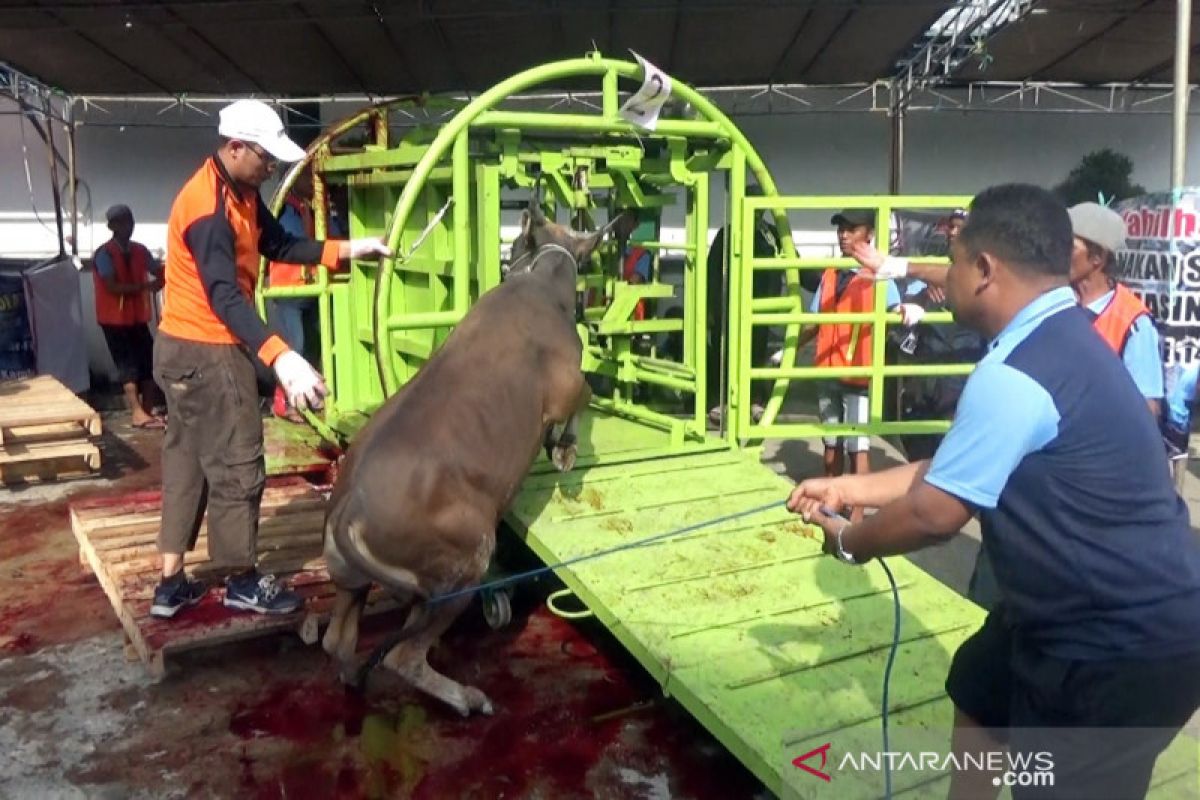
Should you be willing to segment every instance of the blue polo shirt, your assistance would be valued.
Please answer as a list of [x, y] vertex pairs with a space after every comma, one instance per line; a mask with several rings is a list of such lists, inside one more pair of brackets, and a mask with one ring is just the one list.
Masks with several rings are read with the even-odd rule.
[[[897, 306], [901, 303], [901, 298], [895, 281], [889, 280], [886, 284], [885, 292], [886, 296], [886, 303], [885, 308], [890, 310]], [[820, 313], [821, 298], [823, 289], [824, 277], [823, 275], [817, 288], [809, 302], [809, 313]], [[850, 271], [857, 274], [860, 270], [854, 269]]]
[[1174, 490], [1160, 435], [1131, 376], [1092, 327], [1091, 315], [1078, 304], [1070, 288], [1062, 287], [1043, 294], [1019, 312], [993, 342], [966, 385], [951, 428], [934, 457], [925, 481], [979, 509], [986, 552], [993, 564], [1006, 616], [1022, 636], [1050, 655], [1072, 659], [1155, 658], [1200, 651], [1200, 545], [1190, 530], [1187, 507]]
[[1191, 409], [1196, 397], [1197, 380], [1200, 375], [1200, 362], [1196, 362], [1183, 368], [1178, 377], [1171, 392], [1167, 397], [1164, 412], [1164, 419], [1167, 424], [1185, 432], [1190, 430], [1191, 418]]
[[[1145, 314], [1136, 319], [1132, 325], [1121, 356], [1123, 361], [1143, 396], [1148, 399], [1162, 399], [1165, 393], [1162, 361], [1159, 335], [1150, 317]], [[1112, 290], [1088, 305], [1088, 309], [1097, 315], [1101, 314], [1112, 301], [1116, 290]]]

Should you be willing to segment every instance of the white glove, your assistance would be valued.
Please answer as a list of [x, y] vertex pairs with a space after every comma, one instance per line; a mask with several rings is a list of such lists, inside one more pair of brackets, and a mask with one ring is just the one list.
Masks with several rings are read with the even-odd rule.
[[323, 405], [323, 398], [328, 392], [325, 383], [321, 377], [304, 358], [294, 351], [288, 350], [281, 354], [274, 363], [274, 370], [291, 406], [295, 409], [300, 410], [307, 407], [319, 410]]
[[908, 260], [903, 258], [891, 256], [887, 256], [883, 261], [881, 265], [872, 276], [875, 281], [889, 280], [906, 277], [908, 270]]
[[898, 308], [904, 326], [911, 327], [919, 323], [925, 314], [925, 310], [920, 305], [909, 303], [903, 303]]
[[380, 239], [376, 237], [354, 239], [349, 241], [349, 257], [352, 259], [361, 259], [369, 256], [392, 257], [392, 250]]

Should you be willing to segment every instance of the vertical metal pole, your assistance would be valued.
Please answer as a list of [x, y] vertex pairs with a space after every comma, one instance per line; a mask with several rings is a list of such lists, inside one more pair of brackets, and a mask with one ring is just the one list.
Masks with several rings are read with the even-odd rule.
[[68, 163], [69, 197], [70, 202], [72, 254], [77, 256], [79, 252], [78, 203], [76, 159], [76, 145], [74, 111], [74, 100], [72, 99], [66, 109], [66, 129], [68, 156]]
[[613, 119], [617, 117], [619, 108], [618, 77], [616, 71], [610, 68], [604, 74], [602, 80], [602, 116], [606, 119]]
[[453, 309], [460, 314], [466, 314], [470, 306], [470, 219], [471, 215], [470, 194], [469, 127], [464, 127], [455, 139], [452, 154], [452, 194], [454, 201], [452, 212], [453, 226]]
[[52, 187], [52, 194], [54, 205], [59, 248], [58, 255], [61, 257], [66, 255], [62, 212], [62, 200], [60, 190], [58, 169], [53, 132], [54, 124], [50, 99], [46, 97], [44, 101], [44, 108], [46, 120], [47, 149]]
[[1189, 92], [1189, 68], [1191, 13], [1191, 0], [1177, 0], [1176, 37], [1175, 46], [1173, 131], [1171, 173], [1171, 187], [1176, 192], [1184, 185], [1186, 178], [1186, 138]]
[[728, 258], [723, 297], [725, 332], [718, 332], [729, 343], [722, 351], [724, 355], [721, 364], [721, 386], [724, 390], [718, 401], [725, 409], [722, 419], [721, 434], [727, 433], [731, 442], [740, 439], [742, 408], [748, 404], [749, 377], [745, 366], [749, 359], [750, 342], [743, 343], [744, 336], [750, 329], [744, 327], [743, 315], [750, 312], [749, 301], [743, 304], [743, 300], [750, 295], [750, 270], [743, 271], [745, 260], [753, 257], [754, 212], [745, 212], [744, 204], [746, 177], [745, 153], [740, 149], [735, 149], [728, 177], [729, 185], [727, 215], [729, 222], [727, 242]]
[[[708, 379], [707, 372], [708, 290], [707, 279], [709, 198], [710, 181], [708, 173], [698, 173], [691, 194], [691, 212], [688, 216], [689, 228], [688, 244], [692, 245], [690, 269], [685, 271], [684, 297], [684, 363], [693, 366], [695, 373], [695, 385], [693, 421], [698, 431], [705, 431], [708, 410], [705, 389]], [[731, 224], [727, 231], [733, 230]]]
[[372, 126], [375, 145], [381, 148], [385, 148], [389, 147], [389, 117], [386, 109], [383, 109], [371, 115]]
[[891, 139], [889, 185], [889, 193], [894, 195], [901, 193], [903, 174], [904, 144], [904, 131], [905, 113], [903, 103], [897, 102], [893, 107], [891, 117]]

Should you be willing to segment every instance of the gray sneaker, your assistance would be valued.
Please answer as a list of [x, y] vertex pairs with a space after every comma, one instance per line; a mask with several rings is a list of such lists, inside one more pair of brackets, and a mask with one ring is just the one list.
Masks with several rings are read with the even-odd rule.
[[172, 618], [183, 609], [198, 604], [207, 593], [207, 586], [202, 582], [194, 580], [184, 575], [173, 580], [162, 581], [156, 586], [150, 612], [152, 616], [159, 618]]
[[279, 584], [274, 575], [261, 575], [256, 572], [251, 572], [246, 574], [232, 577], [227, 580], [224, 606], [231, 608], [265, 614], [288, 614], [299, 610], [304, 604], [303, 597]]

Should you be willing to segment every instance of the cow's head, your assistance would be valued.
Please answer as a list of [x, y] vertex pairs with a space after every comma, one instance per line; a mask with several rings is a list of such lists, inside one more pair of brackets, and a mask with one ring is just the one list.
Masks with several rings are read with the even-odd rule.
[[607, 233], [609, 227], [593, 232], [578, 232], [547, 219], [535, 200], [528, 210], [522, 211], [521, 224], [521, 233], [511, 247], [509, 276], [543, 270], [549, 268], [557, 272], [569, 267], [573, 282], [580, 265], [588, 259]]

